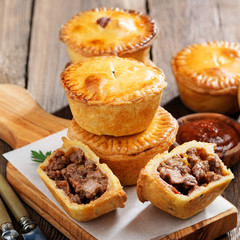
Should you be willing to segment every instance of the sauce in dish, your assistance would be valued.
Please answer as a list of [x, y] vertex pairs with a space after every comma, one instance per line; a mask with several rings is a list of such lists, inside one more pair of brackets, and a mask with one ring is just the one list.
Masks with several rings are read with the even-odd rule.
[[217, 145], [215, 149], [216, 153], [222, 153], [236, 146], [240, 141], [240, 136], [238, 132], [231, 126], [223, 121], [216, 119], [202, 119], [190, 121], [185, 123], [180, 126], [177, 134], [176, 139], [179, 144], [193, 140], [195, 140], [203, 142], [216, 143]]

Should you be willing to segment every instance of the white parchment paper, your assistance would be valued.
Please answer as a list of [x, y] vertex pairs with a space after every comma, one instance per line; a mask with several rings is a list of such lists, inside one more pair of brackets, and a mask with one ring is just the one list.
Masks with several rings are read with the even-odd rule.
[[[233, 207], [227, 200], [220, 196], [210, 205], [205, 210], [191, 218], [186, 220], [179, 219], [164, 212], [153, 206], [150, 202], [142, 203], [138, 200], [136, 193], [136, 186], [132, 187], [125, 187], [124, 189], [128, 197], [125, 208], [119, 208], [94, 220], [85, 223], [77, 222], [81, 227], [98, 239], [110, 240], [122, 240], [135, 239], [142, 240], [159, 238], [160, 237], [187, 227], [206, 219], [213, 217]], [[4, 157], [12, 164], [34, 185], [42, 192], [59, 208], [66, 214], [62, 208], [53, 197], [38, 175], [37, 170], [38, 163], [33, 162], [31, 159], [31, 150], [39, 151], [40, 150], [44, 152], [52, 151], [62, 146], [62, 142], [61, 137], [66, 136], [67, 129], [38, 141], [13, 151], [3, 154]]]

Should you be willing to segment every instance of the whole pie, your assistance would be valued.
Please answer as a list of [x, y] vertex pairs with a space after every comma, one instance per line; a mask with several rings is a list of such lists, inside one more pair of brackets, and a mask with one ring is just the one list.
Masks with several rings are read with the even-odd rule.
[[187, 107], [197, 112], [205, 112], [232, 113], [238, 111], [237, 92], [238, 86], [240, 82], [240, 45], [236, 43], [232, 43], [220, 41], [212, 42], [197, 44], [189, 46], [178, 53], [176, 55], [172, 60], [172, 68], [177, 81], [181, 98]]
[[78, 141], [74, 141], [63, 138], [64, 142], [62, 147], [54, 151], [51, 155], [47, 157], [45, 161], [38, 166], [38, 173], [41, 178], [57, 201], [72, 218], [78, 221], [87, 221], [93, 219], [117, 208], [125, 206], [124, 202], [127, 200], [127, 196], [123, 190], [119, 181], [106, 164], [99, 164], [99, 158], [85, 145]]
[[119, 136], [135, 134], [144, 130], [149, 126], [160, 103], [162, 92], [166, 85], [163, 72], [157, 68], [143, 63], [133, 59], [124, 58], [120, 58], [116, 56], [103, 56], [88, 59], [84, 61], [71, 65], [65, 69], [61, 76], [62, 84], [66, 92], [71, 110], [74, 118], [81, 128], [92, 133], [100, 135], [108, 135]]
[[145, 14], [135, 11], [116, 8], [97, 8], [79, 13], [62, 26], [60, 33], [60, 39], [66, 44], [68, 52], [73, 63], [77, 62], [86, 58], [103, 55], [117, 55], [121, 57], [131, 57], [144, 62], [148, 59], [148, 55], [151, 43], [157, 33], [157, 28], [155, 22]]
[[230, 169], [226, 167], [218, 156], [214, 151], [215, 144], [212, 143], [198, 142], [194, 140], [178, 146], [168, 153], [159, 154], [149, 161], [147, 165], [141, 170], [137, 184], [137, 193], [138, 197], [141, 202], [149, 201], [157, 207], [164, 211], [165, 211], [172, 215], [183, 219], [188, 218], [200, 212], [212, 202], [222, 193], [234, 177]]
[[178, 127], [177, 121], [172, 116], [172, 115], [162, 108], [159, 107], [149, 127], [145, 131], [129, 136], [118, 137], [108, 136], [101, 136], [89, 133], [79, 126], [73, 118], [67, 134], [69, 138], [81, 141], [89, 147], [100, 159], [100, 161], [106, 163], [113, 172], [119, 179], [123, 186], [136, 184], [138, 177], [140, 171], [152, 157], [169, 149], [169, 148], [174, 142]]

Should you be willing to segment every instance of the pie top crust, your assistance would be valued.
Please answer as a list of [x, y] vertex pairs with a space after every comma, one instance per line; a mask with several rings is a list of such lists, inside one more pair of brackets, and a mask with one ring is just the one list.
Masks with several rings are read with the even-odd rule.
[[100, 152], [106, 155], [134, 155], [152, 149], [152, 148], [161, 146], [164, 151], [170, 147], [174, 140], [178, 129], [178, 124], [175, 118], [162, 107], [158, 107], [158, 109], [150, 125], [146, 130], [139, 133], [127, 136], [117, 137], [103, 135], [101, 136], [90, 133], [86, 131], [79, 126], [74, 119], [73, 119], [68, 131], [68, 136], [70, 139], [76, 136], [85, 144], [89, 146], [93, 152]]
[[191, 45], [176, 54], [172, 61], [172, 65], [173, 71], [176, 76], [177, 80], [181, 83], [198, 92], [214, 94], [236, 94], [238, 86], [240, 82], [240, 45], [236, 43], [232, 43], [221, 41], [214, 41], [216, 42], [211, 42]]
[[134, 101], [142, 100], [144, 98], [153, 96], [157, 94], [160, 94], [167, 84], [164, 80], [164, 74], [160, 69], [143, 63], [133, 59], [121, 58], [114, 56], [104, 56], [102, 57], [95, 57], [69, 66], [61, 75], [62, 84], [68, 96], [77, 101], [90, 104], [104, 104], [109, 103], [118, 105], [122, 103], [130, 103]]
[[157, 30], [155, 22], [145, 14], [135, 11], [116, 8], [97, 8], [79, 13], [62, 26], [60, 33], [60, 40], [66, 43], [69, 47], [87, 57], [103, 55], [120, 55], [137, 51], [137, 50], [148, 47], [153, 39], [157, 35]]

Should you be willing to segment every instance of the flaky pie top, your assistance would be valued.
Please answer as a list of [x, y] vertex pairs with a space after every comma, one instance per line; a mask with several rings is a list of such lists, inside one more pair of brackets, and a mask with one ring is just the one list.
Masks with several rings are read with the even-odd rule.
[[136, 11], [130, 10], [125, 10], [117, 8], [98, 8], [79, 13], [66, 23], [66, 24], [62, 26], [60, 33], [60, 39], [74, 50], [87, 57], [91, 56], [106, 55], [115, 55], [127, 53], [143, 48], [149, 45], [151, 41], [157, 33], [156, 23], [146, 15]]
[[62, 84], [68, 96], [76, 100], [91, 104], [100, 104], [109, 103], [118, 104], [140, 100], [145, 97], [152, 96], [161, 92], [167, 85], [165, 81], [163, 72], [159, 69], [132, 59], [122, 58], [114, 56], [107, 56], [103, 57], [97, 57], [88, 59], [84, 61], [69, 66], [61, 75]]
[[181, 76], [189, 77], [187, 78], [191, 81], [183, 83], [197, 91], [209, 92], [214, 91], [222, 92], [235, 93], [240, 82], [240, 46], [236, 43], [232, 43], [220, 41], [212, 42], [192, 45], [186, 48], [181, 51], [173, 58], [172, 63], [173, 70], [178, 77], [179, 75], [178, 81], [184, 81]]

